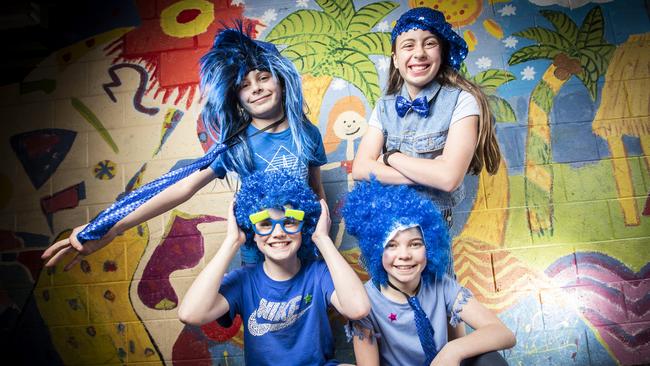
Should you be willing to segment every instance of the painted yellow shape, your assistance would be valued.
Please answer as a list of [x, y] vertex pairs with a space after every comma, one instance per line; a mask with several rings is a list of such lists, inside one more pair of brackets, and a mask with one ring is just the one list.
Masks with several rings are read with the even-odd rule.
[[89, 52], [97, 47], [117, 39], [135, 28], [131, 27], [123, 27], [121, 28], [117, 28], [101, 34], [93, 36], [84, 40], [67, 47], [61, 49], [56, 52], [56, 58], [59, 71], [64, 70], [68, 65], [72, 64], [77, 60]]
[[545, 125], [550, 132], [550, 129], [548, 128], [549, 118], [545, 111], [541, 108], [535, 103], [531, 102], [529, 105], [529, 115], [528, 119], [529, 123], [529, 127], [538, 126], [542, 126], [543, 129]]
[[[173, 37], [182, 38], [195, 36], [206, 32], [208, 28], [214, 20], [214, 6], [211, 2], [204, 0], [180, 0], [162, 10], [160, 24], [164, 33]], [[182, 17], [186, 15], [194, 17], [186, 21], [182, 21]], [[191, 14], [198, 12], [198, 15]]]
[[308, 117], [313, 124], [318, 125], [319, 123], [320, 110], [324, 95], [328, 88], [332, 80], [332, 77], [327, 75], [315, 77], [310, 74], [303, 74], [302, 77], [303, 92], [304, 98], [309, 110]]
[[44, 277], [45, 269], [41, 274], [38, 285], [34, 291], [34, 296], [41, 315], [49, 327], [67, 325], [75, 325], [86, 324], [88, 321], [88, 295], [86, 286], [40, 286], [47, 281], [41, 281]]
[[[632, 117], [638, 117], [647, 119], [650, 114], [650, 102], [649, 104], [650, 94], [647, 89], [650, 82], [650, 78], [639, 79], [627, 80], [623, 81], [623, 82], [628, 99], [630, 113]], [[647, 66], [650, 67], [650, 62]], [[646, 57], [648, 60], [650, 57]]]
[[[90, 325], [83, 326], [71, 326], [50, 328], [51, 338], [64, 364], [69, 365], [110, 364], [122, 363], [126, 361], [126, 354], [128, 347], [128, 343], [125, 330], [119, 332], [114, 324]], [[119, 349], [123, 349], [122, 357], [120, 357]]]
[[631, 35], [626, 42], [618, 46], [611, 59], [605, 78], [606, 82], [603, 88], [601, 102], [594, 119], [592, 127], [594, 133], [606, 139], [609, 145], [612, 156], [612, 167], [617, 187], [619, 202], [626, 226], [635, 226], [640, 224], [639, 210], [635, 200], [621, 199], [635, 196], [632, 180], [631, 170], [626, 159], [627, 155], [622, 139], [623, 135], [635, 136], [640, 138], [642, 147], [646, 156], [645, 161], [646, 167], [650, 167], [650, 162], [647, 157], [650, 146], [648, 139], [650, 135], [650, 111], [648, 101], [650, 97], [650, 91], [647, 87], [650, 77], [650, 60], [647, 56], [650, 51], [650, 33]]
[[166, 298], [165, 298], [155, 305], [155, 308], [158, 310], [170, 310], [175, 308], [176, 307], [176, 303]]
[[[35, 291], [39, 311], [52, 335], [55, 347], [65, 364], [96, 364], [100, 359], [102, 363], [123, 363], [130, 352], [129, 343], [131, 341], [143, 350], [141, 360], [153, 361], [159, 364], [161, 359], [148, 334], [135, 312], [130, 301], [129, 286], [138, 263], [150, 238], [146, 223], [125, 232], [104, 248], [85, 258], [87, 262], [83, 267], [78, 265], [68, 272], [62, 272], [63, 264], [57, 265], [53, 271], [42, 271]], [[61, 233], [55, 241], [70, 235], [69, 230]], [[104, 271], [104, 264], [109, 264], [106, 269], [116, 266], [116, 271]], [[127, 337], [125, 328], [127, 323], [132, 325]], [[123, 326], [118, 326], [118, 322], [122, 322]]]
[[475, 34], [470, 30], [465, 30], [463, 33], [463, 37], [467, 44], [469, 51], [474, 51], [478, 42], [478, 41]]
[[[153, 347], [148, 334], [142, 322], [134, 322], [126, 324], [126, 332], [129, 343], [127, 351], [127, 360], [129, 363], [138, 362], [150, 362], [146, 365], [163, 365], [157, 352]], [[133, 349], [131, 349], [131, 344], [133, 345]]]
[[636, 204], [636, 200], [621, 199], [635, 196], [631, 178], [631, 170], [628, 161], [625, 157], [626, 153], [622, 139], [616, 137], [612, 137], [607, 139], [610, 147], [613, 159], [611, 160], [618, 193], [619, 201], [623, 214], [625, 225], [632, 226], [640, 225], [640, 220], [638, 208]]
[[495, 20], [491, 19], [487, 19], [482, 22], [484, 28], [488, 33], [489, 34], [497, 39], [502, 39], [504, 35], [503, 30], [501, 27]]
[[[496, 248], [503, 247], [505, 229], [508, 216], [508, 211], [503, 209], [497, 209], [485, 210], [484, 208], [489, 203], [488, 207], [508, 207], [509, 199], [509, 184], [506, 163], [502, 160], [496, 174], [491, 176], [483, 170], [480, 176], [480, 181], [479, 188], [484, 186], [489, 195], [488, 199], [484, 194], [478, 194], [469, 216], [461, 232], [454, 241], [455, 245], [462, 239], [473, 238]], [[484, 196], [484, 201], [477, 199]]]
[[131, 307], [129, 296], [129, 291], [130, 281], [113, 283], [100, 283], [88, 286], [89, 321], [93, 324], [100, 323], [123, 322], [132, 322], [139, 320], [133, 311], [123, 311]]
[[550, 191], [551, 186], [552, 182], [551, 171], [551, 167], [547, 165], [541, 165], [529, 164], [527, 167], [527, 171], [526, 175], [527, 179], [546, 191]]
[[483, 0], [458, 0], [454, 1], [446, 0], [409, 0], [409, 7], [413, 8], [418, 7], [429, 7], [441, 11], [445, 14], [446, 20], [451, 23], [455, 27], [459, 27], [468, 25], [474, 23], [481, 13], [483, 6]]

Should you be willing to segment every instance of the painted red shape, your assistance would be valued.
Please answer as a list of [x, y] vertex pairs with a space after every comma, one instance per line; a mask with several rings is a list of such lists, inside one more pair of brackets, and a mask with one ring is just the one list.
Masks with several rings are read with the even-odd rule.
[[173, 308], [178, 302], [178, 298], [170, 282], [169, 277], [171, 273], [178, 270], [192, 268], [197, 265], [204, 255], [204, 239], [197, 227], [198, 224], [226, 220], [220, 217], [206, 215], [202, 215], [189, 219], [174, 215], [170, 230], [161, 244], [157, 246], [143, 272], [142, 278], [138, 285], [138, 296], [145, 306], [154, 309], [165, 300], [167, 304], [173, 303], [171, 307], [165, 309]]
[[0, 251], [6, 251], [22, 247], [22, 241], [15, 236], [13, 231], [0, 230]]
[[211, 339], [218, 342], [224, 342], [230, 339], [235, 336], [238, 332], [242, 324], [242, 320], [240, 315], [237, 315], [233, 321], [231, 326], [226, 328], [221, 326], [215, 321], [209, 323], [202, 326], [201, 325], [201, 329], [206, 336]]
[[644, 215], [642, 216], [650, 216], [650, 193], [649, 193], [645, 203], [645, 206], [642, 214]]
[[[186, 364], [211, 366], [212, 364], [211, 355], [209, 351], [209, 342], [205, 341], [196, 328], [194, 329], [185, 326], [173, 345], [172, 354], [173, 365]], [[187, 363], [190, 359], [191, 363]]]
[[[259, 21], [244, 18], [244, 6], [230, 6], [230, 0], [212, 0], [214, 11], [214, 20], [205, 32], [190, 37], [176, 37], [165, 34], [161, 26], [160, 13], [174, 2], [169, 0], [157, 2], [154, 9], [151, 1], [138, 1], [137, 5], [142, 21], [140, 26], [106, 47], [107, 55], [115, 55], [114, 63], [126, 62], [139, 64], [144, 63], [151, 76], [151, 87], [147, 90], [147, 94], [153, 92], [155, 96], [162, 95], [162, 103], [166, 103], [175, 90], [180, 96], [173, 101], [177, 104], [187, 95], [186, 108], [190, 107], [195, 93], [198, 87], [199, 65], [199, 59], [212, 44], [215, 35], [223, 24], [231, 24], [236, 19], [242, 19], [246, 28], [250, 24], [254, 27]], [[201, 11], [194, 8], [188, 8], [180, 12], [175, 19], [178, 23], [183, 24], [190, 22], [200, 15]], [[189, 57], [189, 59], [183, 59], [181, 64], [170, 63], [183, 57]]]
[[33, 280], [36, 281], [43, 266], [43, 262], [40, 257], [44, 250], [39, 249], [37, 250], [33, 250], [23, 251], [18, 254], [16, 261], [23, 265], [23, 266], [27, 268], [31, 275]]
[[41, 207], [44, 214], [51, 214], [64, 209], [73, 208], [77, 206], [80, 200], [85, 199], [85, 183], [82, 182], [55, 193], [52, 195], [41, 198]]
[[176, 20], [178, 23], [183, 24], [188, 23], [197, 18], [201, 13], [202, 12], [198, 9], [186, 9], [182, 11], [177, 15]]

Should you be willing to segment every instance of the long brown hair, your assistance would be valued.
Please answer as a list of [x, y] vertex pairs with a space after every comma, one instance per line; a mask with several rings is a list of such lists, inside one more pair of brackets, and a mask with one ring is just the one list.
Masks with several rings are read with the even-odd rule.
[[[501, 152], [496, 138], [495, 125], [495, 121], [490, 109], [487, 97], [478, 85], [468, 80], [461, 75], [454, 69], [444, 62], [440, 67], [435, 78], [441, 85], [457, 87], [471, 94], [477, 101], [480, 107], [478, 139], [476, 148], [468, 169], [469, 174], [478, 175], [484, 166], [490, 175], [497, 173], [501, 158]], [[387, 95], [393, 95], [399, 93], [404, 83], [404, 80], [391, 59], [386, 92]], [[446, 60], [447, 48], [446, 42], [441, 40], [438, 36], [434, 34], [442, 47], [441, 59]], [[392, 45], [392, 54], [395, 55], [395, 42]]]

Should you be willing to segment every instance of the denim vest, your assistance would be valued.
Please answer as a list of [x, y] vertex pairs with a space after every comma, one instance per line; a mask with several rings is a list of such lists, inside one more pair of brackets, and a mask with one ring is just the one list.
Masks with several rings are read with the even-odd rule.
[[[378, 117], [382, 124], [386, 150], [397, 149], [402, 153], [412, 157], [432, 159], [442, 154], [446, 141], [453, 111], [455, 107], [461, 90], [450, 86], [441, 87], [437, 82], [433, 81], [416, 96], [418, 97], [425, 95], [429, 103], [429, 115], [425, 118], [410, 109], [402, 119], [398, 116], [395, 107], [395, 102], [397, 95], [388, 95], [381, 98], [377, 103]], [[433, 188], [421, 186], [417, 189], [430, 196], [440, 209], [447, 209], [455, 206], [466, 197], [463, 183], [457, 189], [449, 193]], [[399, 92], [402, 96], [410, 100], [405, 84]], [[435, 101], [430, 100], [435, 97]]]

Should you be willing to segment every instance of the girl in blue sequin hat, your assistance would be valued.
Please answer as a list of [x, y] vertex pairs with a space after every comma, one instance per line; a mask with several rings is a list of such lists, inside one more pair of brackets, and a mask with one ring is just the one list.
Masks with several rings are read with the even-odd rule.
[[451, 226], [452, 210], [465, 196], [463, 181], [466, 173], [477, 174], [484, 168], [492, 175], [497, 171], [501, 157], [494, 130], [494, 121], [485, 95], [478, 86], [461, 76], [458, 70], [468, 53], [466, 42], [454, 31], [442, 12], [424, 7], [409, 10], [400, 17], [391, 33], [392, 57], [385, 96], [378, 101], [369, 120], [370, 130], [364, 135], [355, 158], [352, 175], [357, 180], [368, 180], [373, 174], [379, 181], [390, 184], [404, 184], [415, 185], [439, 206]]

